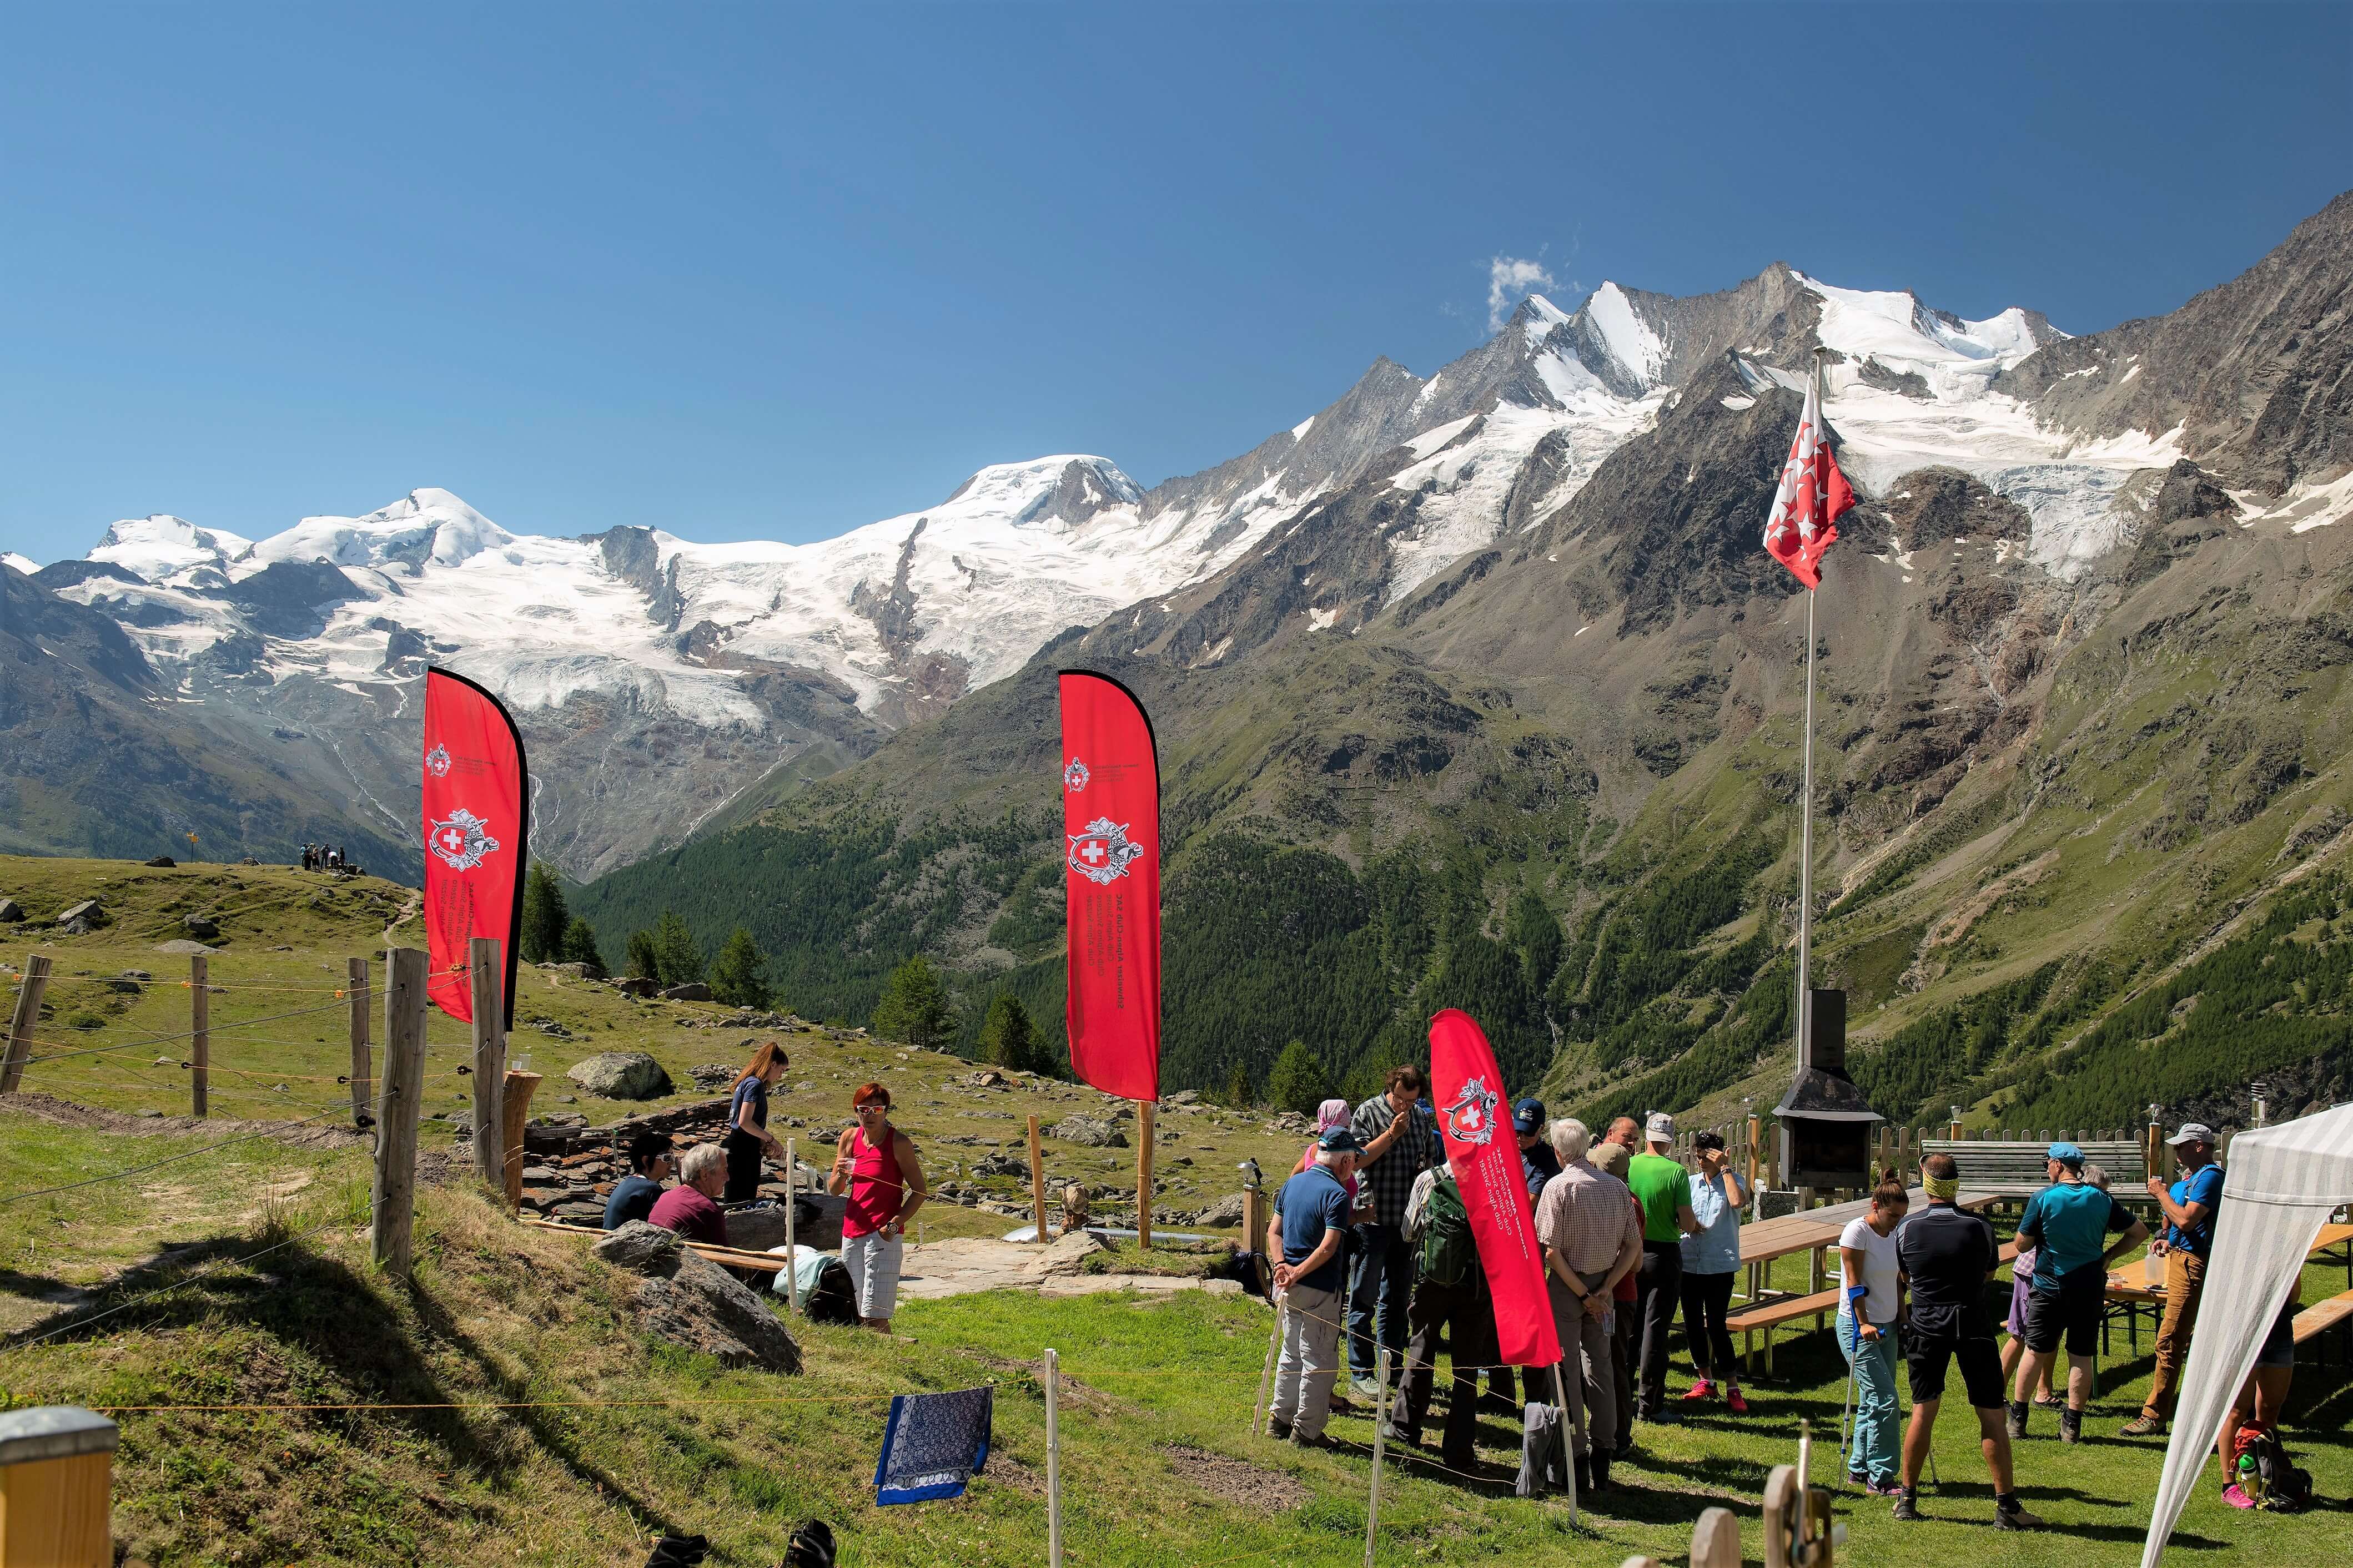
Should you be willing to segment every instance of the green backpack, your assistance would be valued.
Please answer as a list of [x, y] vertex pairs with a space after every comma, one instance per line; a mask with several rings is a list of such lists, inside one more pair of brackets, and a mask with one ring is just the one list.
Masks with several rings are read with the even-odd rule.
[[1475, 1237], [1455, 1180], [1449, 1174], [1433, 1183], [1423, 1209], [1419, 1268], [1420, 1277], [1441, 1286], [1461, 1285], [1478, 1266]]

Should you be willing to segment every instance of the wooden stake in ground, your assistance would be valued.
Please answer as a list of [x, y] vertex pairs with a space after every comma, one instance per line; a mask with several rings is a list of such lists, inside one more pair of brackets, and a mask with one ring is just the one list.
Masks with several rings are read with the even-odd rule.
[[543, 1076], [527, 1071], [509, 1069], [503, 1075], [501, 1102], [503, 1145], [502, 1175], [503, 1193], [510, 1209], [520, 1209], [525, 1155], [525, 1127], [530, 1101]]
[[1059, 1457], [1059, 1360], [1057, 1352], [1050, 1347], [1044, 1351], [1048, 1538], [1049, 1568], [1062, 1568], [1060, 1533], [1060, 1495]]
[[208, 958], [199, 955], [190, 957], [191, 975], [192, 1069], [191, 1087], [192, 1116], [201, 1119], [208, 1115], [209, 1010]]
[[503, 970], [499, 942], [495, 939], [476, 937], [470, 940], [469, 956], [472, 1020], [472, 1148], [478, 1174], [495, 1193], [501, 1189], [504, 1143], [501, 1108], [505, 1051], [501, 987]]
[[1261, 1186], [1245, 1187], [1243, 1194], [1243, 1250], [1257, 1257], [1256, 1268], [1262, 1294], [1271, 1295], [1271, 1263], [1264, 1250], [1264, 1237], [1268, 1226], [1265, 1192]]
[[423, 1087], [428, 954], [421, 950], [396, 948], [388, 951], [384, 1004], [386, 1047], [376, 1118], [376, 1162], [372, 1192], [372, 1254], [377, 1266], [404, 1279], [411, 1268], [413, 1205], [417, 1145]]
[[1042, 1246], [1049, 1242], [1049, 1235], [1046, 1221], [1046, 1201], [1040, 1138], [1040, 1118], [1032, 1113], [1028, 1118], [1028, 1144], [1035, 1231], [1034, 1241]]
[[111, 1471], [119, 1436], [116, 1423], [76, 1406], [47, 1406], [0, 1414], [0, 1568], [110, 1568], [115, 1560], [111, 1527]]
[[373, 1073], [370, 1047], [369, 1018], [372, 998], [368, 959], [353, 956], [347, 961], [351, 1056], [350, 1086], [355, 1126], [365, 1128], [369, 1121]]
[[786, 1207], [786, 1251], [788, 1305], [793, 1311], [798, 1311], [797, 1226], [797, 1141], [789, 1138], [786, 1142], [786, 1169], [787, 1180], [787, 1193]]
[[[1377, 1347], [1376, 1376], [1377, 1384], [1375, 1402], [1373, 1443], [1366, 1531], [1364, 1557], [1365, 1568], [1374, 1568], [1386, 1435], [1390, 1360], [1389, 1347], [1383, 1342]], [[1567, 1421], [1565, 1410], [1562, 1421]]]
[[1140, 1140], [1137, 1160], [1138, 1221], [1137, 1227], [1139, 1250], [1150, 1248], [1151, 1237], [1155, 1101], [1138, 1100]]
[[0, 1093], [15, 1092], [30, 1053], [40, 1005], [50, 973], [52, 961], [48, 956], [35, 954], [27, 957], [11, 1018], [4, 1064], [0, 1062]]

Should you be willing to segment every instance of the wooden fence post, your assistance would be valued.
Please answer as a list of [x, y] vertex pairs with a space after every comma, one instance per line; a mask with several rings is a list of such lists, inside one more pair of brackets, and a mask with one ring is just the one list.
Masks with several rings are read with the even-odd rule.
[[351, 957], [347, 962], [351, 1061], [350, 1082], [354, 1124], [363, 1128], [368, 1125], [373, 1078], [369, 1028], [371, 993], [369, 961], [364, 957]]
[[1265, 1254], [1265, 1237], [1268, 1223], [1265, 1191], [1261, 1187], [1246, 1187], [1243, 1194], [1242, 1251], [1258, 1257], [1257, 1269], [1262, 1291], [1268, 1300], [1272, 1300], [1271, 1262]]
[[472, 1019], [472, 1149], [478, 1175], [495, 1194], [502, 1189], [503, 1132], [501, 1111], [505, 1049], [502, 988], [503, 968], [500, 944], [495, 939], [477, 937], [470, 941], [469, 960]]
[[46, 1406], [0, 1414], [0, 1568], [110, 1568], [115, 1560], [111, 1528], [111, 1464], [119, 1436], [115, 1422], [79, 1406]]
[[410, 1274], [415, 1167], [423, 1086], [428, 953], [417, 949], [396, 948], [388, 951], [384, 998], [385, 1050], [376, 1119], [376, 1163], [373, 1184], [372, 1247], [375, 1263], [403, 1279]]
[[192, 1116], [201, 1119], [208, 1116], [209, 1016], [208, 957], [195, 954], [190, 958], [191, 974], [192, 1070], [191, 1086]]
[[0, 1062], [0, 1093], [11, 1093], [16, 1089], [32, 1047], [40, 1005], [50, 973], [52, 960], [47, 955], [33, 954], [27, 957], [10, 1023], [5, 1060]]
[[1138, 1223], [1138, 1250], [1148, 1249], [1151, 1244], [1155, 1100], [1139, 1100], [1140, 1137], [1137, 1162]]
[[1694, 1525], [1689, 1560], [1690, 1568], [1742, 1568], [1743, 1560], [1738, 1520], [1732, 1511], [1720, 1506], [1704, 1509]]
[[1042, 1246], [1048, 1244], [1049, 1237], [1046, 1220], [1047, 1205], [1044, 1184], [1039, 1116], [1032, 1114], [1028, 1117], [1028, 1148], [1035, 1233], [1034, 1241]]
[[523, 1070], [509, 1069], [503, 1075], [501, 1102], [503, 1152], [501, 1169], [503, 1194], [510, 1210], [519, 1210], [526, 1151], [525, 1129], [530, 1100], [542, 1080], [542, 1075]]

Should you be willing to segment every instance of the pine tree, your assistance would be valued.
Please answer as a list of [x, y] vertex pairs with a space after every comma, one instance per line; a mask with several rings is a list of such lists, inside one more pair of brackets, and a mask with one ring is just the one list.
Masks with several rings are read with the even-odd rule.
[[1246, 1065], [1238, 1058], [1232, 1065], [1228, 1081], [1225, 1100], [1227, 1105], [1237, 1110], [1247, 1110], [1251, 1103], [1250, 1079]]
[[1039, 1071], [1040, 1053], [1034, 1025], [1023, 1004], [1009, 993], [1000, 994], [991, 1005], [980, 1034], [981, 1058], [1007, 1071]]
[[574, 916], [565, 930], [562, 945], [562, 962], [582, 963], [587, 977], [595, 979], [606, 979], [607, 973], [593, 926], [583, 917]]
[[527, 875], [522, 910], [519, 945], [521, 961], [533, 963], [560, 962], [569, 916], [559, 882], [544, 862], [534, 860]]
[[654, 952], [659, 964], [659, 978], [665, 987], [700, 983], [704, 978], [706, 964], [705, 955], [684, 919], [668, 907], [664, 909], [653, 936]]
[[653, 932], [643, 928], [632, 932], [628, 940], [626, 965], [630, 976], [660, 981], [660, 954]]
[[1286, 1045], [1269, 1075], [1266, 1096], [1277, 1109], [1314, 1117], [1323, 1100], [1330, 1097], [1330, 1079], [1323, 1065], [1302, 1040], [1293, 1039]]
[[738, 924], [711, 967], [711, 984], [715, 1000], [733, 1005], [765, 1009], [772, 995], [764, 973], [768, 958], [759, 949], [746, 927]]
[[1558, 921], [1535, 889], [1523, 889], [1512, 905], [1509, 922], [1510, 942], [1521, 955], [1530, 993], [1542, 996], [1558, 968], [1566, 939]]
[[939, 977], [920, 953], [908, 959], [892, 972], [872, 1015], [872, 1027], [878, 1036], [920, 1048], [937, 1048], [946, 1044], [955, 1024]]

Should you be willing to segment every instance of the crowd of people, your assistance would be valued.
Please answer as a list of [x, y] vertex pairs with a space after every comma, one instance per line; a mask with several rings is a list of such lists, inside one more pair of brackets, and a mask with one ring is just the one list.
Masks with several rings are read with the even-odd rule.
[[[1282, 1321], [1269, 1430], [1298, 1446], [1324, 1445], [1331, 1413], [1379, 1395], [1375, 1346], [1388, 1346], [1395, 1387], [1388, 1438], [1419, 1447], [1430, 1417], [1441, 1345], [1453, 1362], [1439, 1458], [1455, 1471], [1475, 1471], [1480, 1372], [1487, 1372], [1486, 1405], [1520, 1416], [1525, 1489], [1540, 1434], [1558, 1431], [1581, 1490], [1609, 1490], [1611, 1464], [1632, 1454], [1637, 1425], [1667, 1421], [1670, 1345], [1679, 1314], [1694, 1376], [1674, 1405], [1748, 1411], [1727, 1321], [1749, 1190], [1715, 1133], [1694, 1136], [1692, 1166], [1676, 1157], [1672, 1117], [1618, 1118], [1601, 1134], [1523, 1099], [1511, 1114], [1562, 1357], [1556, 1367], [1519, 1369], [1522, 1399], [1513, 1400], [1513, 1368], [1499, 1366], [1493, 1301], [1418, 1068], [1401, 1067], [1365, 1102], [1325, 1101], [1315, 1139], [1278, 1194], [1266, 1237]], [[1918, 1486], [1952, 1367], [1976, 1415], [2000, 1529], [2031, 1530], [2043, 1523], [2020, 1501], [2011, 1457], [2036, 1405], [2056, 1409], [2062, 1442], [2080, 1441], [2110, 1264], [2146, 1244], [2166, 1268], [2167, 1289], [2148, 1401], [2123, 1436], [2163, 1436], [2195, 1323], [2223, 1179], [2212, 1129], [2189, 1122], [2171, 1138], [2180, 1175], [2147, 1183], [2163, 1224], [2158, 1236], [2108, 1192], [2105, 1174], [2068, 1141], [2049, 1146], [2044, 1185], [2019, 1219], [2006, 1349], [1988, 1300], [2004, 1260], [1992, 1222], [1958, 1205], [1961, 1169], [1949, 1153], [1928, 1155], [1918, 1173], [1926, 1201], [1915, 1213], [1904, 1178], [1890, 1170], [1841, 1235], [1837, 1345], [1851, 1369], [1853, 1423], [1845, 1460], [1854, 1485], [1892, 1500], [1895, 1519], [1921, 1519]], [[2293, 1292], [2222, 1433], [2226, 1501], [2253, 1507], [2232, 1473], [2248, 1431], [2274, 1431], [2293, 1363]], [[2069, 1356], [2063, 1396], [2051, 1392], [2061, 1349]], [[1899, 1398], [1899, 1361], [1911, 1390], [1908, 1421]]]
[[[757, 1201], [766, 1158], [785, 1159], [785, 1148], [767, 1130], [771, 1091], [790, 1064], [778, 1043], [762, 1042], [730, 1087], [727, 1131], [722, 1142], [697, 1144], [679, 1156], [670, 1133], [641, 1132], [624, 1150], [630, 1170], [609, 1195], [602, 1224], [608, 1232], [636, 1220], [673, 1231], [689, 1241], [728, 1247], [727, 1209]], [[890, 1121], [891, 1091], [879, 1082], [867, 1082], [850, 1096], [855, 1121], [839, 1134], [826, 1184], [828, 1194], [845, 1198], [840, 1250], [861, 1324], [879, 1332], [890, 1333], [902, 1263], [904, 1227], [929, 1195], [915, 1143]]]
[[301, 868], [307, 871], [319, 870], [342, 870], [351, 868], [344, 847], [305, 843], [301, 847]]

